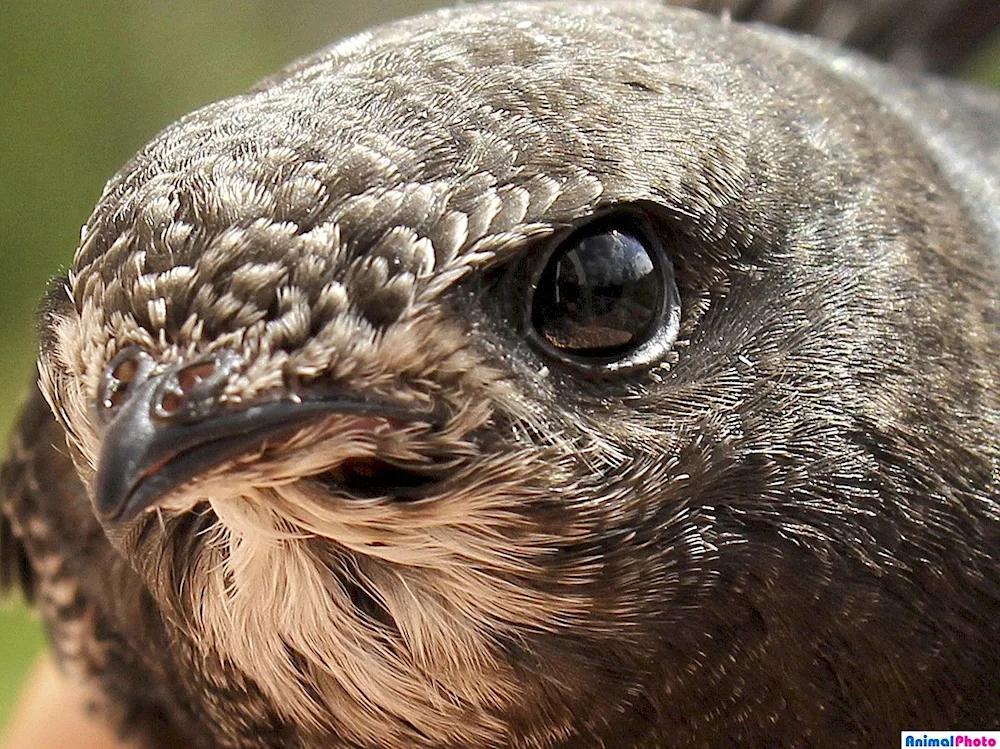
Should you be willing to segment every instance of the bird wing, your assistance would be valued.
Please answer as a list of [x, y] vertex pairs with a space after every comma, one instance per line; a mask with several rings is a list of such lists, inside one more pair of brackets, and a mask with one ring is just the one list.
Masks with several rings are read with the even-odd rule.
[[939, 72], [954, 71], [983, 48], [1000, 28], [1000, 4], [992, 0], [827, 0], [675, 0], [674, 4], [712, 12], [728, 12], [734, 20], [762, 22], [794, 31], [832, 39], [881, 60], [890, 61], [906, 68]]
[[53, 421], [48, 408], [37, 389], [33, 387], [27, 403], [23, 406], [20, 419], [11, 437], [6, 458], [0, 473], [0, 595], [9, 593], [17, 587], [30, 602], [35, 599], [36, 577], [22, 529], [31, 516], [37, 514], [38, 499], [32, 495], [38, 487], [30, 478], [32, 464], [38, 457], [39, 449], [53, 449], [52, 445], [39, 441], [46, 423]]
[[13, 587], [18, 587], [29, 600], [33, 597], [34, 585], [33, 572], [23, 544], [14, 532], [9, 518], [5, 515], [0, 515], [0, 594], [7, 594]]
[[0, 473], [0, 595], [18, 587], [43, 615], [55, 659], [72, 680], [89, 689], [97, 682], [114, 698], [114, 702], [92, 701], [91, 707], [125, 736], [144, 737], [143, 747], [196, 746], [191, 741], [177, 742], [171, 729], [162, 725], [163, 679], [139, 660], [137, 653], [165, 648], [158, 619], [151, 612], [142, 585], [123, 559], [114, 551], [93, 515], [85, 486], [77, 475], [65, 441], [65, 434], [34, 385], [13, 431], [5, 462]]

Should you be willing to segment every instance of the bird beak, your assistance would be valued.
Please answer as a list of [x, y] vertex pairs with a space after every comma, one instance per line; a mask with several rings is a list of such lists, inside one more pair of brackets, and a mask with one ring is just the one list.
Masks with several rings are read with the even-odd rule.
[[222, 402], [218, 397], [233, 367], [232, 356], [175, 367], [136, 384], [127, 394], [104, 427], [95, 482], [94, 503], [99, 517], [107, 523], [123, 523], [131, 520], [172, 491], [202, 475], [205, 471], [253, 450], [288, 437], [309, 424], [333, 414], [371, 415], [374, 427], [391, 418], [390, 409], [356, 400], [333, 397], [297, 398], [288, 396], [236, 407]]

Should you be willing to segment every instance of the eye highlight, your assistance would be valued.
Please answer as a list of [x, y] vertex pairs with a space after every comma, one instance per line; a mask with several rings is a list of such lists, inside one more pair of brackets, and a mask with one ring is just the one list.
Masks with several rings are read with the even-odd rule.
[[535, 272], [529, 293], [526, 326], [529, 338], [545, 353], [562, 361], [592, 369], [611, 370], [648, 364], [665, 354], [676, 337], [680, 316], [680, 304], [671, 261], [651, 232], [637, 221], [602, 221], [576, 232], [544, 257]]

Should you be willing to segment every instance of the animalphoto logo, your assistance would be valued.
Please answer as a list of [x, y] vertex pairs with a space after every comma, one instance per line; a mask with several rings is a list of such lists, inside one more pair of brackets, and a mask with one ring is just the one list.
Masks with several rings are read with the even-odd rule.
[[901, 748], [908, 747], [997, 747], [1000, 740], [1000, 731], [961, 731], [901, 731]]

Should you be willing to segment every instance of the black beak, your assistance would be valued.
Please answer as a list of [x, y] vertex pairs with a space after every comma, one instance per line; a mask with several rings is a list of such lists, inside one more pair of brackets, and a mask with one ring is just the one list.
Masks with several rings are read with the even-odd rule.
[[[220, 403], [218, 396], [232, 363], [231, 357], [178, 367], [136, 383], [116, 407], [103, 432], [94, 494], [97, 513], [106, 522], [120, 523], [130, 521], [170, 492], [216, 466], [260, 446], [289, 436], [315, 420], [334, 414], [370, 415], [384, 419], [398, 419], [403, 415], [394, 409], [339, 397], [285, 398], [233, 408]], [[203, 378], [192, 377], [190, 371], [197, 366], [211, 375]]]

